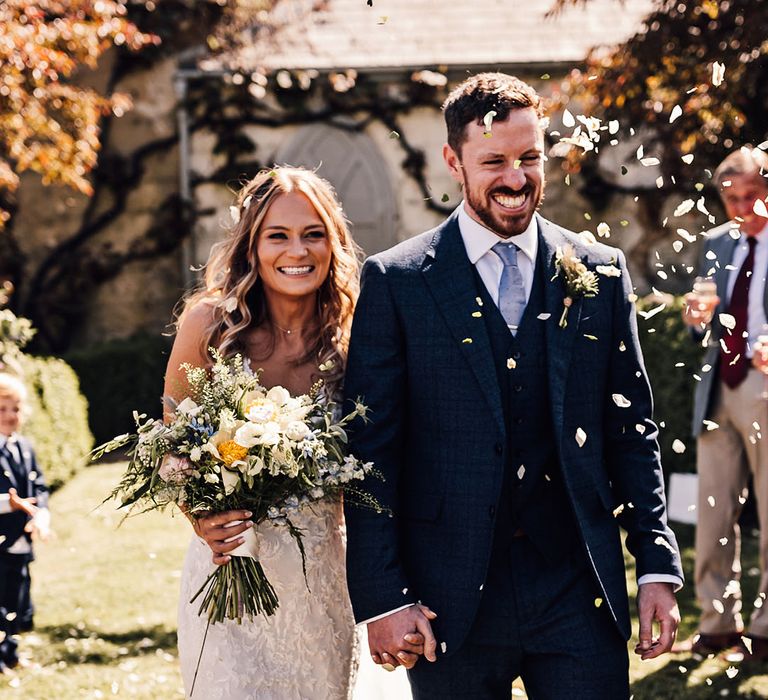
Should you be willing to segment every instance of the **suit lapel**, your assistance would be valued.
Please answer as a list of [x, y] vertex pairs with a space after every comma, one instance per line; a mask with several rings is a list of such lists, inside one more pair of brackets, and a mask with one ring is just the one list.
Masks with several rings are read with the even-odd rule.
[[14, 488], [18, 490], [20, 486], [17, 479], [15, 471], [12, 466], [9, 459], [5, 455], [5, 449], [0, 454], [0, 469], [2, 472], [11, 483]]
[[483, 317], [472, 314], [483, 313], [483, 308], [478, 302], [478, 292], [473, 268], [467, 256], [457, 221], [457, 216], [455, 212], [436, 232], [423, 264], [422, 271], [429, 289], [455, 341], [465, 357], [497, 422], [499, 428], [503, 433], [505, 429], [500, 391], [489, 338]]
[[578, 329], [582, 310], [583, 298], [574, 299], [567, 316], [567, 326], [561, 329], [559, 322], [563, 311], [566, 292], [564, 285], [555, 265], [557, 250], [569, 244], [573, 246], [573, 242], [565, 237], [557, 226], [537, 215], [539, 230], [539, 257], [538, 264], [545, 274], [545, 312], [550, 315], [546, 320], [546, 333], [549, 388], [554, 426], [559, 439], [562, 431], [565, 400], [565, 392], [570, 364], [572, 357], [572, 348]]

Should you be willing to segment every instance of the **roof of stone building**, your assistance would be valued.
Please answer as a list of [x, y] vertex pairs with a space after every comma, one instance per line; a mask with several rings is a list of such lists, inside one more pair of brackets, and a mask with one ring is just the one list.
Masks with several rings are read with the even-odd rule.
[[546, 18], [554, 0], [374, 0], [371, 8], [365, 0], [282, 0], [275, 6], [270, 23], [274, 28], [267, 32], [262, 30], [248, 45], [216, 62], [244, 68], [260, 67], [268, 70], [313, 68], [322, 70], [351, 68], [370, 70], [439, 66], [453, 67], [487, 65], [537, 64], [542, 65], [581, 62], [591, 47], [619, 43], [638, 31], [653, 5], [653, 0], [591, 0], [584, 6], [567, 8], [558, 16]]

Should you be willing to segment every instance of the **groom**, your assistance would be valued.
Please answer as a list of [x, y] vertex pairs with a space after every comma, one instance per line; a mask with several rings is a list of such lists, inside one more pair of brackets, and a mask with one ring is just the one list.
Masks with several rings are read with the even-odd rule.
[[[670, 650], [679, 620], [673, 589], [683, 584], [677, 543], [666, 523], [663, 482], [650, 393], [639, 347], [631, 285], [621, 251], [586, 241], [535, 214], [544, 193], [542, 102], [531, 86], [504, 74], [480, 74], [467, 80], [452, 91], [443, 108], [449, 137], [443, 155], [450, 172], [463, 188], [465, 200], [442, 225], [367, 260], [350, 343], [345, 392], [349, 398], [361, 397], [370, 409], [369, 422], [354, 433], [351, 448], [362, 460], [373, 461], [385, 478], [365, 485], [392, 512], [390, 517], [348, 506], [348, 584], [357, 621], [368, 623], [369, 648], [376, 663], [407, 666], [415, 699], [509, 699], [513, 680], [521, 676], [530, 698], [628, 698], [627, 641], [631, 630], [619, 525], [627, 531], [627, 546], [637, 561], [640, 640], [635, 651], [646, 660]], [[597, 278], [597, 292], [584, 294], [578, 284]]]

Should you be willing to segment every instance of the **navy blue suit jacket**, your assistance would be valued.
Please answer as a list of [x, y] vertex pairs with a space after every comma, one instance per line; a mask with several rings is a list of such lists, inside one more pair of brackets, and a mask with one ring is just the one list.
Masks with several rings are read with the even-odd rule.
[[[0, 455], [0, 493], [7, 494], [10, 488], [14, 488], [21, 497], [33, 497], [37, 499], [36, 506], [41, 507], [47, 507], [48, 491], [43, 475], [38, 465], [31, 443], [25, 437], [19, 436], [16, 446], [21, 455], [22, 466], [25, 477], [23, 481], [19, 481], [5, 458]], [[20, 537], [26, 537], [31, 544], [31, 536], [24, 532], [24, 528], [29, 519], [23, 511], [11, 511], [13, 512], [0, 515], [0, 553], [5, 553], [10, 546]]]
[[[419, 599], [439, 614], [434, 629], [449, 654], [459, 648], [476, 615], [495, 534], [493, 515], [500, 497], [507, 445], [500, 391], [477, 290], [473, 268], [467, 257], [454, 213], [440, 226], [369, 259], [364, 266], [362, 288], [354, 319], [344, 392], [348, 398], [361, 397], [370, 408], [370, 422], [352, 433], [352, 451], [381, 470], [385, 481], [367, 480], [364, 486], [392, 511], [391, 517], [349, 506], [346, 510], [348, 529], [348, 583], [356, 620], [365, 620]], [[549, 272], [546, 284], [548, 387], [559, 460], [585, 552], [621, 633], [629, 638], [630, 622], [619, 523], [628, 531], [627, 544], [636, 559], [638, 575], [660, 573], [683, 577], [676, 541], [666, 522], [663, 480], [650, 389], [641, 355], [633, 304], [627, 299], [632, 291], [622, 252], [601, 244], [587, 246], [579, 237], [538, 216], [539, 246], [544, 246]], [[558, 326], [566, 292], [554, 264], [557, 248], [569, 244], [590, 269], [613, 264], [621, 271], [620, 277], [599, 275], [599, 294], [573, 301], [566, 329]], [[582, 445], [576, 436], [580, 428], [587, 437]], [[613, 397], [620, 394], [631, 402], [617, 401]]]

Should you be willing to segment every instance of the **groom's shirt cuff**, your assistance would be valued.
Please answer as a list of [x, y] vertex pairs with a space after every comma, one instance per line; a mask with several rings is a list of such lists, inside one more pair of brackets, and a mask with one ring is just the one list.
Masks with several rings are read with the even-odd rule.
[[384, 618], [395, 613], [412, 606], [415, 604], [411, 603], [412, 604], [407, 604], [373, 617], [367, 619], [360, 622], [356, 624], [367, 624]]
[[671, 583], [674, 587], [674, 592], [678, 592], [683, 586], [683, 581], [678, 576], [667, 574], [646, 574], [638, 578], [638, 586], [650, 583]]

